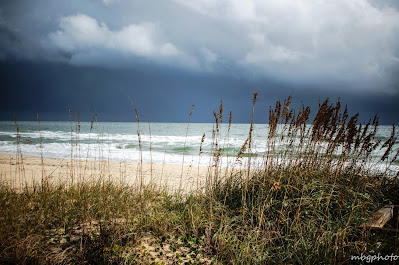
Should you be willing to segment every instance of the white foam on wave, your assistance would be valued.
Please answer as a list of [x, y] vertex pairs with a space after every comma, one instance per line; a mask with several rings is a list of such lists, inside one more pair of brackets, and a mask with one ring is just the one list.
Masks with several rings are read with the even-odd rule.
[[[86, 130], [85, 132], [67, 131], [68, 127], [54, 127], [55, 131], [51, 131], [52, 123], [46, 126], [51, 129], [40, 131], [35, 130], [19, 132], [20, 140], [18, 146], [16, 143], [18, 134], [13, 131], [1, 131], [0, 135], [4, 141], [0, 141], [0, 152], [15, 153], [20, 149], [24, 155], [40, 156], [43, 152], [45, 157], [68, 158], [73, 157], [79, 159], [108, 159], [116, 161], [124, 161], [139, 162], [142, 153], [143, 162], [147, 163], [151, 162], [159, 164], [165, 163], [170, 164], [193, 164], [207, 165], [212, 164], [211, 150], [215, 147], [212, 137], [212, 125], [193, 125], [197, 128], [194, 133], [190, 131], [186, 137], [186, 126], [172, 124], [168, 125], [162, 124], [151, 125], [153, 133], [152, 135], [142, 131], [140, 136], [141, 144], [141, 152], [138, 136], [134, 129], [130, 130], [126, 129], [129, 124], [119, 125], [122, 129], [112, 127], [114, 132], [105, 129], [103, 133]], [[240, 125], [229, 134], [223, 133], [221, 137], [217, 139], [222, 152], [222, 165], [234, 164], [238, 153], [248, 136], [248, 125]], [[261, 157], [267, 150], [267, 131], [265, 127], [260, 134], [254, 131], [251, 153], [256, 153]], [[285, 150], [288, 144], [278, 140], [274, 150]], [[206, 133], [205, 140], [202, 144], [203, 155], [199, 156], [199, 151], [204, 130]], [[378, 134], [388, 138], [391, 131], [386, 128]], [[374, 155], [381, 156], [385, 150], [378, 150]], [[244, 156], [242, 164], [249, 160]], [[300, 139], [295, 139], [294, 145], [298, 143]], [[178, 126], [179, 130], [172, 126]], [[43, 140], [41, 145], [39, 139]], [[395, 144], [396, 149], [399, 144]], [[229, 154], [229, 159], [225, 156]]]

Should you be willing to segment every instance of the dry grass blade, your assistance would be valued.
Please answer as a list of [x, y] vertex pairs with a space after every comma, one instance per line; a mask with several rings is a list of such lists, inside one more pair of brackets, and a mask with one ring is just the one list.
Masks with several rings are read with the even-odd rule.
[[[324, 263], [345, 264], [351, 261], [351, 256], [360, 253], [399, 253], [399, 239], [395, 233], [380, 231], [372, 233], [358, 228], [371, 215], [385, 204], [399, 204], [399, 170], [395, 162], [399, 155], [394, 126], [389, 136], [378, 130], [378, 117], [364, 125], [359, 125], [359, 114], [349, 117], [347, 106], [343, 110], [340, 102], [331, 103], [328, 99], [320, 103], [314, 119], [310, 125], [311, 108], [303, 105], [296, 111], [291, 108], [291, 97], [269, 109], [269, 128], [255, 125], [254, 115], [258, 94], [254, 92], [252, 100], [252, 112], [249, 130], [235, 148], [240, 147], [233, 169], [222, 171], [223, 150], [229, 149], [230, 140], [222, 138], [223, 102], [213, 114], [216, 123], [212, 128], [212, 142], [207, 144], [204, 132], [199, 143], [198, 164], [202, 156], [209, 155], [208, 174], [203, 187], [197, 182], [197, 190], [185, 193], [145, 184], [140, 173], [140, 189], [127, 183], [94, 178], [90, 181], [49, 183], [44, 190], [38, 182], [30, 188], [21, 189], [16, 178], [9, 186], [1, 181], [0, 187], [0, 264], [152, 264], [319, 264]], [[15, 178], [24, 175], [24, 161], [21, 150], [20, 125], [15, 121], [17, 155], [14, 162]], [[79, 135], [84, 129], [79, 120], [74, 134], [71, 126], [71, 152], [79, 153]], [[129, 99], [135, 112], [141, 164], [142, 154], [139, 112]], [[265, 156], [257, 158], [259, 139], [263, 139]], [[74, 168], [67, 172], [79, 172], [79, 161], [72, 155]], [[97, 114], [91, 120], [89, 136], [97, 125]], [[389, 222], [385, 225], [392, 231], [398, 231], [398, 223]], [[186, 132], [186, 141], [193, 110], [192, 105]], [[232, 115], [230, 110], [227, 138], [232, 124]], [[98, 161], [100, 169], [110, 164], [105, 161]], [[387, 167], [377, 173], [374, 166]], [[265, 135], [257, 136], [262, 129]], [[231, 132], [237, 133], [234, 125]], [[376, 159], [377, 152], [382, 155]], [[82, 175], [91, 175], [85, 171]]]

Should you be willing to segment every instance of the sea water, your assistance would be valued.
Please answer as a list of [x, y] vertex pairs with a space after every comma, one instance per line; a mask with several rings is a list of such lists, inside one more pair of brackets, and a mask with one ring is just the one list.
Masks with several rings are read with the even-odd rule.
[[[114, 161], [139, 162], [141, 159], [144, 163], [189, 164], [194, 163], [208, 166], [210, 156], [212, 156], [212, 142], [215, 124], [199, 123], [186, 124], [182, 123], [142, 123], [138, 124], [134, 122], [82, 122], [78, 123], [41, 121], [39, 129], [39, 123], [23, 121], [18, 123], [6, 121], [0, 121], [0, 152], [9, 153], [16, 153], [20, 150], [24, 155], [41, 156], [52, 158], [61, 158], [65, 159], [73, 157], [80, 159], [104, 159]], [[233, 124], [229, 130], [227, 125], [220, 126], [220, 144], [223, 148], [223, 156], [233, 156], [237, 154], [248, 135], [250, 124]], [[253, 135], [253, 153], [264, 151], [265, 138], [267, 134], [268, 125], [256, 125]]]
[[[233, 163], [237, 161], [236, 157], [248, 136], [251, 124], [231, 124], [230, 128], [227, 123], [219, 126], [219, 134], [215, 136], [216, 125], [211, 123], [142, 123], [138, 124], [134, 122], [58, 122], [50, 121], [34, 122], [22, 121], [17, 123], [9, 121], [0, 121], [0, 152], [15, 154], [20, 151], [23, 155], [36, 156], [43, 156], [48, 158], [77, 159], [97, 159], [115, 161], [138, 162], [164, 164], [211, 165], [216, 148], [215, 143], [217, 137], [218, 148], [221, 148], [221, 161], [225, 163]], [[261, 157], [266, 153], [268, 134], [268, 124], [254, 124], [252, 135], [251, 157]], [[375, 139], [385, 141], [391, 136], [392, 126], [380, 126]], [[376, 150], [374, 157], [382, 156], [384, 150]], [[396, 141], [395, 148], [399, 148], [399, 143]]]

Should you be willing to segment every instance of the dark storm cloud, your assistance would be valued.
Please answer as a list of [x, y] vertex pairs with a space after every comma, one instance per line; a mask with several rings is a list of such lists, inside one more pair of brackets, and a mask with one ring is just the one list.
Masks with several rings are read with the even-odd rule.
[[90, 120], [95, 113], [99, 114], [100, 121], [135, 121], [134, 112], [128, 100], [130, 97], [138, 110], [142, 120], [173, 122], [187, 122], [191, 105], [195, 105], [192, 122], [213, 122], [212, 112], [218, 110], [220, 99], [224, 102], [225, 116], [231, 109], [233, 114], [233, 122], [250, 122], [253, 92], [257, 90], [259, 97], [255, 111], [255, 121], [259, 123], [267, 122], [269, 106], [274, 106], [276, 101], [293, 95], [293, 107], [298, 108], [301, 103], [311, 106], [314, 113], [320, 100], [329, 97], [333, 103], [340, 97], [343, 104], [348, 104], [351, 115], [360, 112], [360, 118], [363, 123], [378, 113], [383, 124], [399, 123], [399, 111], [399, 96], [384, 96], [377, 93], [371, 94], [336, 91], [313, 88], [293, 88], [277, 82], [267, 81], [251, 81], [227, 77], [203, 75], [198, 73], [184, 75], [171, 69], [166, 70], [161, 67], [126, 69], [107, 69], [96, 67], [79, 66], [79, 67], [62, 64], [14, 63], [0, 66], [0, 83], [3, 90], [0, 99], [0, 119], [14, 119], [14, 115], [19, 120], [35, 120], [38, 112], [42, 120], [58, 120], [65, 121], [69, 120], [68, 109], [72, 110], [75, 116], [79, 113], [81, 120]]
[[388, 122], [399, 120], [397, 107], [399, 62], [399, 6], [396, 1], [358, 0], [316, 1], [304, 0], [295, 1], [281, 0], [266, 1], [254, 0], [243, 1], [233, 0], [220, 1], [202, 0], [183, 1], [179, 0], [138, 1], [116, 0], [39, 0], [35, 1], [8, 0], [0, 2], [0, 42], [1, 84], [4, 96], [0, 106], [3, 117], [15, 112], [32, 113], [37, 111], [49, 113], [54, 118], [70, 107], [86, 113], [101, 112], [108, 120], [129, 119], [129, 105], [120, 105], [129, 95], [149, 113], [152, 120], [185, 121], [191, 103], [196, 105], [198, 121], [209, 121], [208, 113], [217, 108], [217, 103], [222, 97], [227, 107], [236, 111], [237, 121], [247, 121], [250, 109], [251, 95], [254, 90], [260, 93], [259, 112], [258, 121], [264, 121], [269, 106], [275, 101], [291, 94], [299, 100], [313, 103], [326, 97], [337, 98], [355, 106], [357, 110], [373, 114], [378, 111]]
[[[223, 99], [227, 110], [231, 109], [235, 112], [234, 121], [239, 122], [245, 122], [250, 117], [252, 90], [252, 85], [246, 81], [211, 77], [205, 77], [199, 74], [185, 75], [155, 67], [148, 69], [104, 69], [96, 67], [72, 66], [57, 64], [50, 65], [46, 64], [25, 63], [9, 65], [0, 65], [0, 83], [3, 89], [3, 95], [0, 99], [0, 119], [13, 119], [15, 113], [18, 119], [34, 120], [38, 112], [43, 119], [68, 120], [68, 110], [71, 109], [75, 114], [79, 112], [82, 119], [90, 120], [93, 114], [98, 112], [100, 120], [129, 121], [135, 121], [134, 111], [129, 102], [129, 97], [138, 109], [143, 120], [147, 120], [147, 116], [152, 121], [164, 121], [187, 122], [191, 106], [195, 103], [195, 109], [192, 121], [196, 122], [213, 121], [212, 111], [218, 109], [219, 100]], [[229, 91], [218, 89], [218, 87], [227, 87]]]
[[19, 41], [18, 38], [14, 32], [5, 27], [0, 25], [0, 56], [1, 60], [6, 58], [8, 54], [12, 53], [12, 47], [19, 45]]
[[[129, 67], [140, 58], [161, 65], [194, 71], [241, 74], [249, 78], [271, 78], [297, 83], [317, 83], [322, 85], [331, 82], [355, 83], [362, 89], [378, 89], [390, 92], [396, 91], [391, 82], [393, 71], [398, 67], [399, 27], [399, 15], [395, 1], [341, 0], [337, 1], [317, 2], [307, 0], [295, 1], [239, 1], [235, 0], [219, 1], [198, 0], [188, 1], [175, 0], [147, 1], [76, 1], [50, 1], [46, 0], [32, 1], [5, 1], [1, 8], [1, 20], [18, 31], [14, 36], [23, 42], [17, 50], [8, 49], [8, 52], [21, 55], [27, 54], [33, 58], [36, 53], [41, 58], [55, 59], [56, 55], [74, 65], [88, 65], [106, 67]], [[3, 46], [12, 45], [9, 41], [2, 41]]]

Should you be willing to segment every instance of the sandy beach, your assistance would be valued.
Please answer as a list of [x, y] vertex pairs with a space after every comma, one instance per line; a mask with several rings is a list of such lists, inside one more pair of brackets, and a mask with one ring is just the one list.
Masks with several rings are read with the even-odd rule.
[[132, 185], [149, 184], [151, 183], [159, 187], [165, 187], [170, 191], [176, 191], [180, 189], [186, 192], [198, 189], [203, 185], [208, 174], [208, 167], [201, 166], [197, 166], [162, 164], [149, 164], [143, 163], [140, 167], [140, 163], [97, 160], [88, 160], [45, 158], [30, 156], [17, 156], [16, 154], [0, 153], [0, 170], [1, 182], [16, 188], [31, 186], [35, 183], [40, 184], [43, 178], [54, 184], [60, 183], [71, 184], [81, 182], [112, 181]]

